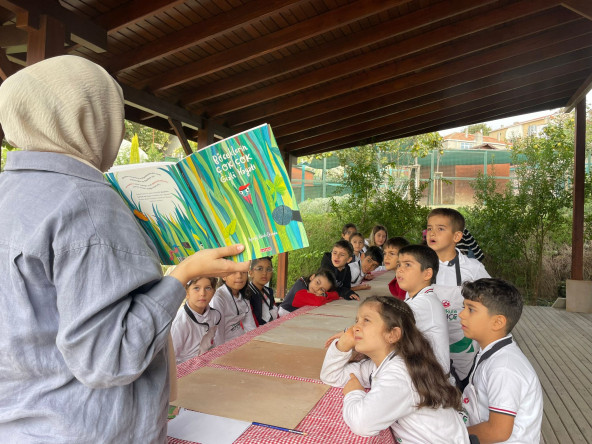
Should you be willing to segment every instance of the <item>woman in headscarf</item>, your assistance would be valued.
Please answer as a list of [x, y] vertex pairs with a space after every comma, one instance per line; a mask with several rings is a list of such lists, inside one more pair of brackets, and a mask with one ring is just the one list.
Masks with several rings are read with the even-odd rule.
[[168, 403], [167, 338], [173, 318], [185, 295], [184, 284], [196, 275], [216, 275], [247, 270], [248, 263], [238, 264], [222, 258], [243, 251], [241, 246], [202, 251], [183, 261], [170, 275], [164, 278], [154, 246], [137, 224], [119, 196], [107, 184], [102, 175], [114, 162], [124, 133], [124, 107], [122, 91], [112, 77], [98, 65], [77, 56], [60, 56], [31, 65], [8, 78], [0, 87], [0, 123], [10, 144], [25, 151], [9, 152], [5, 171], [0, 176], [0, 409], [0, 442], [86, 443], [93, 442], [149, 443], [166, 441], [166, 414]]

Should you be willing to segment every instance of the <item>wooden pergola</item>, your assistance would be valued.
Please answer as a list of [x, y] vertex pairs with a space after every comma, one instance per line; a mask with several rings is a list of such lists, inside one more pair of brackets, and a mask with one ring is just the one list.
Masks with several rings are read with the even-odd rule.
[[[200, 147], [264, 122], [271, 124], [288, 166], [297, 156], [324, 152], [558, 107], [576, 108], [577, 123], [572, 278], [583, 279], [583, 204], [585, 96], [592, 86], [592, 2], [585, 0], [283, 0], [0, 0], [0, 75], [2, 79], [26, 65], [63, 53], [82, 56], [103, 65], [122, 85], [126, 102], [126, 119], [178, 135], [187, 153], [191, 151], [186, 140], [196, 140]], [[280, 257], [279, 295], [284, 294], [287, 259], [285, 254]]]

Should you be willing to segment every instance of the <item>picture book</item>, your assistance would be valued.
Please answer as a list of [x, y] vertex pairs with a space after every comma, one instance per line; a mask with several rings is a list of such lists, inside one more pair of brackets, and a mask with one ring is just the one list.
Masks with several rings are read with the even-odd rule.
[[114, 167], [105, 174], [107, 180], [121, 196], [132, 211], [138, 222], [155, 244], [163, 265], [177, 264], [186, 257], [200, 250], [238, 243], [245, 245], [245, 251], [232, 259], [242, 261], [307, 247], [308, 241], [289, 178], [270, 126], [265, 124], [208, 146], [177, 162], [141, 163]]

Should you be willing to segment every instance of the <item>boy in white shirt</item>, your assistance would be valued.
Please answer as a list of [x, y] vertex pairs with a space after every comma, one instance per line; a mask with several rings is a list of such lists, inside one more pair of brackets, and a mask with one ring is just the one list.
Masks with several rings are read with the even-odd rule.
[[431, 285], [436, 279], [439, 265], [437, 255], [429, 247], [422, 245], [409, 245], [399, 250], [398, 263], [396, 276], [399, 287], [407, 292], [405, 301], [412, 309], [418, 330], [424, 334], [432, 346], [435, 355], [447, 375], [450, 370], [450, 363], [447, 322], [444, 310]]
[[364, 290], [372, 288], [369, 284], [363, 282], [370, 273], [379, 267], [383, 260], [383, 254], [380, 248], [374, 246], [367, 249], [366, 252], [361, 253], [360, 262], [351, 262], [347, 265], [350, 267], [351, 279], [351, 287], [353, 291]]
[[428, 214], [426, 240], [428, 246], [437, 253], [439, 261], [439, 269], [434, 288], [436, 294], [444, 307], [448, 323], [450, 354], [452, 365], [451, 372], [455, 378], [461, 391], [466, 383], [466, 379], [477, 350], [476, 344], [471, 340], [465, 337], [460, 326], [458, 315], [463, 307], [463, 299], [460, 291], [462, 283], [490, 277], [482, 263], [464, 255], [456, 248], [456, 244], [462, 239], [465, 221], [461, 213], [453, 209], [447, 208], [435, 208]]
[[497, 442], [512, 443], [540, 443], [543, 408], [543, 398], [539, 380], [532, 366], [512, 339], [511, 331], [520, 318], [523, 305], [522, 297], [514, 286], [500, 279], [488, 278], [464, 284], [462, 291], [465, 307], [460, 314], [461, 324], [466, 336], [479, 342], [480, 350], [469, 378], [469, 384], [465, 389], [463, 395], [463, 403], [469, 415], [469, 433], [478, 437], [481, 443]]

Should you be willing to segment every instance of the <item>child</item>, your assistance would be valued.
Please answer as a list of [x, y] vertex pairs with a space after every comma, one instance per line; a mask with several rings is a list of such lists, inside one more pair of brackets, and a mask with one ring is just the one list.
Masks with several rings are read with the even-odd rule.
[[351, 279], [351, 287], [354, 291], [367, 289], [371, 288], [369, 284], [364, 284], [362, 283], [366, 276], [367, 276], [381, 264], [383, 260], [383, 256], [382, 252], [379, 248], [374, 246], [375, 247], [369, 247], [365, 253], [361, 253], [361, 259], [360, 263], [349, 262], [348, 266], [350, 267]]
[[340, 297], [349, 300], [359, 300], [359, 296], [351, 288], [351, 272], [348, 263], [352, 260], [353, 252], [353, 248], [350, 242], [343, 240], [335, 242], [331, 252], [327, 252], [323, 257], [321, 263], [321, 268], [326, 268], [334, 273], [336, 280], [336, 290]]
[[413, 311], [417, 327], [426, 337], [432, 345], [434, 353], [446, 374], [450, 371], [450, 363], [447, 322], [444, 310], [440, 301], [436, 296], [431, 285], [435, 282], [438, 271], [438, 257], [429, 247], [421, 245], [410, 245], [400, 249], [396, 277], [400, 287], [407, 292], [405, 301]]
[[458, 211], [448, 208], [438, 208], [433, 210], [428, 214], [426, 239], [428, 246], [437, 253], [440, 263], [435, 290], [445, 309], [448, 321], [450, 352], [452, 363], [452, 373], [462, 391], [477, 349], [473, 341], [465, 337], [462, 331], [458, 316], [463, 306], [463, 300], [460, 289], [463, 282], [490, 277], [484, 267], [478, 260], [469, 258], [456, 249], [456, 245], [462, 238], [465, 222], [464, 217]]
[[347, 241], [351, 241], [351, 236], [358, 231], [355, 224], [351, 223], [348, 223], [343, 226], [342, 231], [341, 238]]
[[367, 241], [367, 246], [376, 246], [382, 249], [385, 242], [388, 236], [386, 227], [382, 225], [375, 225], [372, 230], [370, 236]]
[[364, 248], [364, 236], [360, 233], [356, 232], [350, 236], [350, 242], [352, 245], [354, 253], [352, 259], [351, 263], [355, 263], [355, 262], [359, 263], [361, 259], [361, 254]]
[[288, 292], [281, 305], [279, 311], [279, 316], [283, 316], [305, 305], [320, 306], [332, 301], [339, 299], [339, 294], [333, 291], [336, 286], [336, 282], [334, 274], [330, 270], [324, 269], [319, 269], [318, 271], [307, 278], [302, 277], [298, 279]]
[[216, 333], [215, 340], [216, 344], [220, 345], [224, 343], [256, 328], [255, 320], [249, 302], [242, 296], [247, 283], [247, 272], [235, 272], [221, 279], [225, 283], [217, 289], [211, 302], [210, 306], [221, 313], [221, 321]]
[[[390, 426], [397, 442], [431, 443], [435, 444], [446, 443], [469, 444], [468, 432], [459, 413], [461, 403], [459, 393], [448, 381], [432, 350], [429, 343], [416, 327], [411, 309], [403, 302], [390, 297], [379, 297], [373, 296], [360, 303], [355, 324], [329, 346], [321, 372], [321, 380], [328, 385], [344, 387], [343, 418], [354, 434], [371, 437]], [[359, 362], [349, 362], [353, 349], [369, 358]], [[368, 393], [363, 388], [371, 388]]]
[[271, 257], [262, 257], [264, 258], [255, 259], [251, 261], [249, 273], [250, 281], [246, 289], [245, 294], [246, 299], [250, 301], [254, 316], [259, 326], [278, 318], [278, 308], [275, 302], [273, 290], [266, 285], [271, 279], [273, 270]]
[[217, 279], [213, 277], [197, 277], [189, 282], [186, 286], [186, 300], [181, 309], [179, 309], [172, 324], [171, 333], [177, 365], [209, 350], [216, 345], [215, 336], [218, 326], [221, 320], [221, 312], [208, 306], [214, 295]]
[[[384, 266], [387, 271], [394, 271], [396, 275], [396, 270], [398, 263], [398, 258], [399, 250], [410, 244], [404, 237], [394, 237], [387, 240], [384, 245]], [[401, 300], [405, 300], [406, 291], [402, 290], [399, 286], [396, 277], [388, 284], [389, 290], [394, 297]]]
[[463, 284], [462, 292], [465, 307], [460, 314], [462, 328], [466, 336], [477, 341], [480, 347], [479, 354], [470, 375], [469, 383], [463, 394], [464, 404], [469, 414], [469, 433], [476, 435], [482, 443], [489, 442], [522, 443], [538, 443], [540, 439], [543, 410], [543, 400], [541, 386], [534, 369], [519, 348], [512, 340], [511, 331], [521, 316], [523, 304], [522, 296], [514, 286], [500, 279], [485, 278]]

